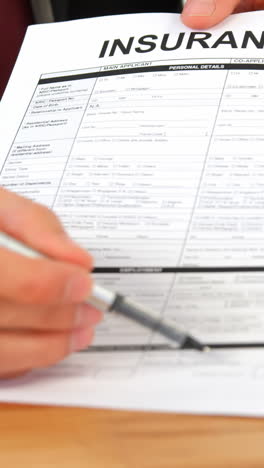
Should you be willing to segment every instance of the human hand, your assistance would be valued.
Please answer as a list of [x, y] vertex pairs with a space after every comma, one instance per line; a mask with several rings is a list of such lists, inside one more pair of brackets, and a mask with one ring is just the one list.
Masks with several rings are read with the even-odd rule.
[[101, 319], [101, 313], [91, 306], [82, 303], [88, 297], [92, 286], [92, 280], [89, 274], [92, 268], [92, 257], [69, 239], [56, 216], [47, 208], [0, 188], [0, 231], [5, 232], [55, 260], [43, 258], [28, 258], [0, 247], [0, 378], [10, 377], [38, 367], [45, 367], [55, 363], [70, 353], [88, 346], [92, 341], [94, 325]]
[[235, 13], [258, 10], [264, 9], [264, 0], [187, 0], [182, 13], [182, 20], [184, 24], [193, 29], [205, 29], [215, 25], [220, 22], [231, 14]]

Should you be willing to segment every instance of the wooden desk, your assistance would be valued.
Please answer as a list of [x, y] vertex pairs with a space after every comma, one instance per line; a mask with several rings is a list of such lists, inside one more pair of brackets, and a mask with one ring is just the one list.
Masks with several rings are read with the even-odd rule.
[[60, 408], [0, 405], [0, 466], [4, 468], [56, 468], [61, 467], [70, 468], [199, 468], [264, 468], [264, 420], [235, 418], [209, 417], [140, 413], [68, 408]]

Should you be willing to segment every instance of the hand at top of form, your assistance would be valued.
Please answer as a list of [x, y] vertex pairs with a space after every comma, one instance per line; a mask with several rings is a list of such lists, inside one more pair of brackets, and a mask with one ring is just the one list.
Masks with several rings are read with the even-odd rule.
[[236, 13], [252, 11], [264, 9], [264, 0], [187, 0], [182, 15], [182, 20], [184, 24], [194, 29], [202, 29], [209, 28], [219, 23], [231, 14]]

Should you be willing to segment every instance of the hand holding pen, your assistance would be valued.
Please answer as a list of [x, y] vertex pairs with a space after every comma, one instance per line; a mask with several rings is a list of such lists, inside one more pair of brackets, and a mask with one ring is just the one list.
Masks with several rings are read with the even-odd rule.
[[94, 326], [102, 319], [102, 313], [92, 306], [84, 303], [92, 288], [92, 280], [90, 273], [93, 267], [93, 261], [89, 254], [70, 240], [55, 215], [46, 208], [0, 188], [0, 231], [6, 232], [53, 258], [57, 261], [43, 258], [33, 260], [6, 249], [0, 248], [0, 377], [22, 373], [30, 369], [52, 365], [72, 352], [89, 346], [92, 342]]
[[0, 289], [0, 352], [3, 357], [7, 349], [7, 355], [0, 365], [0, 375], [21, 372], [32, 368], [50, 365], [61, 359], [71, 352], [85, 348], [91, 343], [93, 326], [101, 319], [101, 311], [114, 311], [152, 331], [157, 332], [179, 348], [187, 347], [199, 350], [209, 349], [191, 336], [171, 323], [162, 321], [149, 310], [129, 299], [93, 283], [90, 276], [92, 261], [88, 254], [69, 239], [55, 215], [48, 209], [0, 188], [0, 209], [2, 206], [2, 220], [0, 212], [0, 268], [2, 269]]

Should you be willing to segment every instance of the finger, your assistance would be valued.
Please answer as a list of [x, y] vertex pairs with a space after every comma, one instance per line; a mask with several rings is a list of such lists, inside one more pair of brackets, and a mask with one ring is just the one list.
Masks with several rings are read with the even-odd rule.
[[23, 376], [29, 372], [30, 370], [31, 369], [27, 369], [25, 370], [21, 370], [17, 372], [15, 372], [1, 373], [1, 369], [0, 372], [0, 379], [12, 379], [17, 378]]
[[5, 302], [0, 302], [0, 330], [7, 329], [11, 330], [14, 329], [46, 331], [68, 331], [79, 328], [94, 326], [101, 321], [103, 316], [102, 312], [87, 304], [69, 305], [54, 307], [38, 307], [29, 305], [19, 306], [13, 303]]
[[23, 371], [26, 369], [31, 369], [45, 367], [52, 365], [63, 359], [72, 352], [86, 348], [91, 344], [93, 337], [93, 328], [76, 329], [73, 333], [38, 333], [0, 332], [0, 376], [5, 376]]
[[78, 303], [84, 302], [90, 294], [92, 286], [92, 279], [85, 269], [72, 264], [44, 259], [31, 259], [10, 251], [6, 249], [0, 248], [0, 298], [12, 302], [24, 304], [35, 304], [50, 305]]
[[86, 268], [91, 270], [93, 266], [93, 259], [87, 252], [70, 239], [56, 215], [49, 209], [30, 200], [17, 195], [0, 187], [0, 230], [4, 231], [46, 255], [53, 258], [78, 264]]
[[240, 4], [240, 0], [188, 0], [183, 10], [181, 17], [184, 24], [189, 27], [195, 29], [202, 29], [209, 28], [219, 23], [233, 12], [236, 7]]

